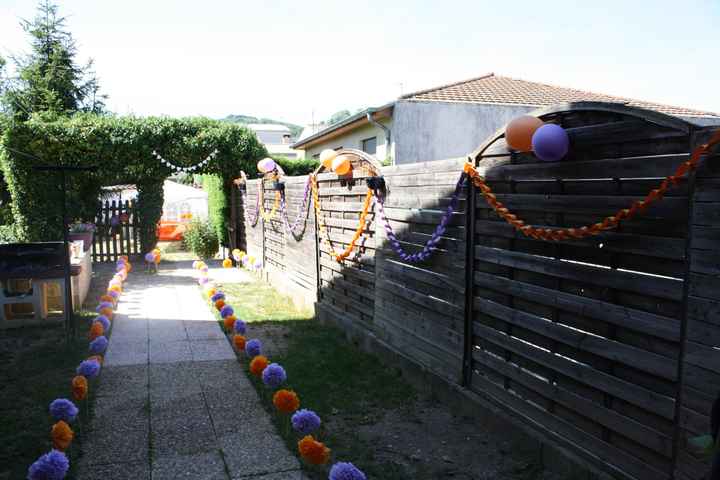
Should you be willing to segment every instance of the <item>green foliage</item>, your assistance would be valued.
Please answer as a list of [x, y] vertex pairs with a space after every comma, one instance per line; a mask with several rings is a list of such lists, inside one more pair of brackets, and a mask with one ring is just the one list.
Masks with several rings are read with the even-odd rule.
[[208, 202], [209, 222], [218, 240], [223, 244], [227, 244], [227, 223], [230, 213], [228, 197], [229, 197], [229, 189], [226, 193], [226, 185], [221, 177], [215, 174], [203, 175], [202, 184], [203, 188], [208, 194]]
[[336, 112], [328, 119], [326, 123], [330, 125], [332, 125], [340, 122], [348, 118], [352, 115], [350, 111], [346, 109]]
[[309, 174], [315, 170], [319, 165], [319, 160], [310, 158], [311, 159], [290, 159], [284, 156], [274, 155], [270, 157], [282, 168], [286, 175], [291, 176], [297, 176]]
[[24, 57], [14, 58], [19, 77], [8, 85], [2, 99], [6, 109], [19, 120], [27, 120], [34, 112], [53, 112], [57, 114], [68, 114], [78, 111], [102, 112], [105, 96], [99, 94], [99, 84], [90, 60], [84, 67], [76, 64], [77, 47], [71, 33], [66, 30], [65, 18], [58, 15], [58, 7], [48, 0], [44, 0], [37, 8], [37, 15], [32, 21], [22, 20], [21, 26], [31, 39], [31, 53]]
[[19, 241], [18, 237], [15, 231], [14, 225], [10, 224], [8, 225], [0, 225], [0, 244], [9, 243], [15, 243]]
[[273, 124], [282, 125], [288, 127], [293, 138], [298, 138], [304, 128], [299, 125], [267, 118], [260, 118], [252, 116], [242, 115], [229, 115], [221, 120], [229, 122], [244, 124]]
[[68, 175], [69, 217], [87, 220], [94, 218], [101, 187], [106, 185], [136, 184], [139, 192], [138, 205], [143, 250], [148, 251], [156, 244], [156, 227], [162, 212], [164, 180], [173, 173], [170, 168], [161, 164], [151, 153], [154, 149], [178, 166], [194, 166], [216, 148], [219, 154], [200, 173], [214, 174], [221, 178], [228, 192], [232, 179], [237, 177], [240, 170], [255, 170], [257, 161], [268, 154], [253, 133], [242, 126], [203, 118], [174, 119], [101, 116], [81, 113], [68, 118], [45, 114], [33, 116], [29, 121], [8, 123], [0, 139], [0, 166], [12, 198], [12, 210], [18, 236], [25, 241], [39, 241], [58, 240], [62, 235], [60, 223], [62, 200], [59, 174], [34, 171], [33, 166], [55, 164], [74, 166], [81, 165], [97, 165], [97, 172]]
[[219, 248], [218, 238], [214, 227], [208, 222], [202, 222], [198, 220], [193, 220], [184, 234], [184, 240], [186, 247], [201, 259], [209, 259], [214, 257]]

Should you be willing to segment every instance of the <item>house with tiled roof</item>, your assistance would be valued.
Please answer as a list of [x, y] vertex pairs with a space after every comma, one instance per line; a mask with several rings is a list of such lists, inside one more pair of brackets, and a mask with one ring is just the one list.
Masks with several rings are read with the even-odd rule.
[[568, 88], [511, 78], [490, 73], [480, 77], [407, 94], [390, 103], [377, 108], [370, 108], [303, 138], [291, 146], [295, 150], [305, 150], [305, 158], [316, 157], [325, 149], [356, 148], [374, 155], [381, 161], [388, 160], [398, 164], [462, 157], [473, 151], [477, 146], [513, 118], [540, 108], [559, 104], [584, 101], [617, 103], [672, 115], [698, 125], [720, 125], [720, 114]]

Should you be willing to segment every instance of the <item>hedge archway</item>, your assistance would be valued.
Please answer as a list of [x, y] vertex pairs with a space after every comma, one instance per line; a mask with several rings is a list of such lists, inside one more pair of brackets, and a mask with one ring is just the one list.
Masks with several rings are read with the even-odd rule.
[[98, 166], [97, 172], [68, 176], [68, 195], [74, 207], [71, 213], [78, 217], [93, 218], [102, 185], [135, 184], [138, 189], [138, 214], [141, 230], [141, 245], [145, 252], [156, 244], [156, 226], [161, 216], [163, 201], [163, 181], [175, 172], [152, 155], [153, 149], [178, 166], [185, 167], [196, 165], [217, 149], [215, 158], [194, 173], [218, 175], [221, 179], [227, 196], [233, 180], [242, 169], [249, 170], [268, 152], [252, 132], [240, 125], [203, 118], [186, 119], [118, 117], [82, 114], [67, 118], [37, 116], [26, 122], [5, 124], [0, 142], [0, 162], [12, 199], [12, 210], [18, 237], [24, 241], [47, 241], [62, 238], [60, 223], [62, 198], [58, 175], [36, 172], [33, 168], [41, 165]]

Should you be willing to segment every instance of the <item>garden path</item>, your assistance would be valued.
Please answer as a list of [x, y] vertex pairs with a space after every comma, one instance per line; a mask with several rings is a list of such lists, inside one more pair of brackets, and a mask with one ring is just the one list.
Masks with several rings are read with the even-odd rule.
[[[275, 429], [255, 390], [242, 370], [230, 345], [201, 295], [188, 262], [162, 263], [159, 275], [147, 275], [138, 271], [130, 274], [116, 314], [101, 376], [89, 431], [84, 435], [77, 477], [82, 480], [111, 479], [212, 479], [303, 480], [298, 460], [288, 450]], [[223, 276], [222, 268], [211, 273], [211, 277]]]

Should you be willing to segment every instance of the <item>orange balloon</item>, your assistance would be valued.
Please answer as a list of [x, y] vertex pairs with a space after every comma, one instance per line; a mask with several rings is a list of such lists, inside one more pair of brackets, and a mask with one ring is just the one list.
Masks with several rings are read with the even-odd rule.
[[349, 174], [352, 169], [352, 165], [349, 156], [345, 155], [340, 155], [332, 161], [332, 168], [333, 172], [340, 176], [344, 176]]
[[505, 132], [506, 141], [508, 146], [516, 151], [527, 152], [532, 150], [532, 139], [533, 135], [538, 128], [543, 125], [543, 121], [536, 117], [526, 115], [513, 119], [507, 126]]
[[330, 149], [325, 149], [320, 153], [319, 158], [322, 165], [326, 170], [332, 170], [332, 164], [333, 160], [337, 157], [337, 151]]

